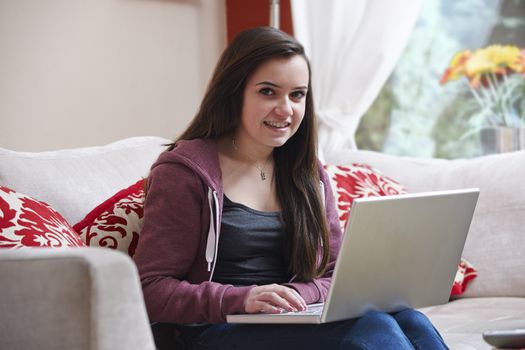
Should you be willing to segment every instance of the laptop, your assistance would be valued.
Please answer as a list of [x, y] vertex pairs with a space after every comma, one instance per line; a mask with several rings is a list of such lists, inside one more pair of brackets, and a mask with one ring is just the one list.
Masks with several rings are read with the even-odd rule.
[[472, 219], [480, 189], [462, 189], [458, 190], [441, 191], [354, 199], [348, 222], [333, 274], [330, 289], [325, 303], [310, 305], [306, 311], [275, 314], [236, 314], [227, 316], [227, 323], [309, 323], [318, 324], [343, 320], [359, 317], [371, 310], [394, 312], [407, 308], [419, 308], [448, 302], [452, 286]]

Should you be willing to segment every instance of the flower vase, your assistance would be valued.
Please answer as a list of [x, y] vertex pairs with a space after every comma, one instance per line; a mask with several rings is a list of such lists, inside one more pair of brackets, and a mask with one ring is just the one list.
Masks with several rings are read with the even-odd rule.
[[518, 138], [517, 149], [515, 150], [521, 150], [525, 149], [525, 127], [524, 127], [516, 129], [518, 130]]
[[515, 128], [504, 126], [498, 126], [496, 127], [482, 129], [480, 133], [482, 150], [483, 154], [488, 154], [510, 152], [525, 149], [525, 128]]

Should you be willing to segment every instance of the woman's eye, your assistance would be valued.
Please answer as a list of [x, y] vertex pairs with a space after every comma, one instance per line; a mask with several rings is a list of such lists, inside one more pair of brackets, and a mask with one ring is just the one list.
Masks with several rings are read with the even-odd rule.
[[274, 94], [273, 90], [269, 88], [263, 88], [259, 90], [259, 94], [260, 93], [266, 96], [270, 96]]
[[292, 91], [291, 97], [295, 99], [300, 99], [304, 97], [305, 97], [306, 93], [303, 91], [294, 91], [293, 93]]

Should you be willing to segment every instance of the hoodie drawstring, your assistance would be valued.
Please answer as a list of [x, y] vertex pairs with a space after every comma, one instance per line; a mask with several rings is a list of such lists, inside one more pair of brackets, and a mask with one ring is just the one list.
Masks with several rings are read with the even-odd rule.
[[211, 272], [210, 277], [210, 282], [212, 277], [215, 266], [215, 262], [217, 258], [218, 250], [219, 224], [219, 203], [218, 196], [217, 192], [209, 188], [208, 191], [208, 198], [210, 214], [209, 228], [208, 233], [206, 248], [206, 260], [208, 264], [208, 272]]
[[209, 229], [207, 239], [206, 252], [205, 254], [208, 265], [208, 272], [210, 272], [212, 263], [214, 261], [215, 255], [216, 236], [214, 227], [213, 212], [213, 192], [211, 188], [209, 188], [208, 193], [208, 199], [210, 212], [210, 216]]

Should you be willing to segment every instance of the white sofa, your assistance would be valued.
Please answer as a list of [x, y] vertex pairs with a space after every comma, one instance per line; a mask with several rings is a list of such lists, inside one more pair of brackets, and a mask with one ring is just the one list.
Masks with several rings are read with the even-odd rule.
[[[451, 349], [491, 349], [480, 337], [485, 329], [525, 328], [525, 182], [521, 180], [525, 171], [525, 151], [464, 160], [454, 161], [400, 157], [365, 151], [347, 151], [328, 154], [325, 162], [332, 164], [368, 163], [403, 185], [411, 192], [470, 187], [479, 187], [481, 193], [463, 255], [478, 270], [478, 277], [472, 281], [461, 298], [442, 305], [423, 309], [441, 332]], [[122, 253], [100, 248], [72, 248], [63, 250], [40, 249], [0, 250], [0, 349], [153, 349], [154, 345], [145, 310], [136, 269], [131, 260]], [[147, 174], [149, 167], [168, 140], [155, 137], [139, 137], [124, 140], [105, 146], [52, 152], [32, 153], [16, 152], [0, 149], [0, 184], [34, 197], [51, 205], [73, 225], [98, 204]]]

